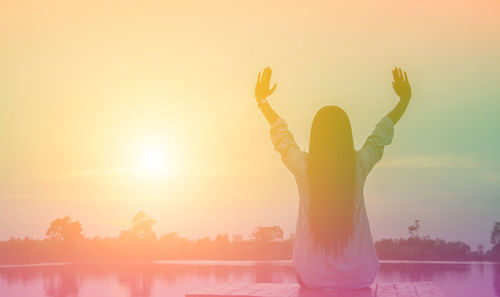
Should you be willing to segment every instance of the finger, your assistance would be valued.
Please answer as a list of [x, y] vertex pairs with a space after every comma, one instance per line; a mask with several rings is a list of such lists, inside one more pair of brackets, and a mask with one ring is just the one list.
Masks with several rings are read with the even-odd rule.
[[392, 72], [394, 81], [397, 82], [398, 81], [397, 72], [396, 68], [394, 68], [394, 70]]
[[259, 72], [258, 76], [257, 83], [260, 83], [261, 72]]
[[267, 79], [267, 74], [268, 72], [267, 67], [263, 70], [262, 80], [264, 83]]
[[394, 82], [392, 82], [393, 89], [396, 89], [396, 83]]
[[398, 80], [398, 82], [402, 82], [403, 80], [401, 73], [401, 69], [399, 68], [396, 69], [396, 73]]
[[271, 95], [275, 90], [277, 86], [277, 83], [275, 83], [275, 84], [271, 90], [270, 91], [269, 95]]
[[403, 69], [399, 68], [399, 76], [402, 81], [403, 79], [403, 75], [402, 70]]
[[406, 71], [404, 73], [404, 78], [406, 83], [408, 83], [408, 79]]

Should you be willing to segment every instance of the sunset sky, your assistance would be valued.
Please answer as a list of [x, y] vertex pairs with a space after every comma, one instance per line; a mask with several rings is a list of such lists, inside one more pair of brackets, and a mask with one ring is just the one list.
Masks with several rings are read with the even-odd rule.
[[297, 189], [292, 175], [288, 173], [271, 144], [268, 124], [258, 110], [252, 94], [259, 70], [269, 65], [278, 88], [269, 100], [289, 125], [299, 145], [307, 151], [309, 129], [315, 112], [324, 105], [340, 105], [351, 117], [356, 147], [360, 147], [378, 120], [398, 102], [391, 85], [391, 69], [397, 65], [407, 70], [414, 98], [396, 129], [394, 141], [367, 180], [365, 198], [374, 238], [407, 236], [407, 227], [416, 219], [422, 220], [422, 234], [476, 244], [489, 245], [489, 233], [494, 222], [500, 219], [500, 0], [448, 1], [129, 1], [4, 1], [0, 3], [0, 241], [13, 236], [42, 238], [52, 219], [68, 215], [81, 221], [86, 235], [114, 236], [129, 226], [131, 219], [140, 209], [158, 221], [154, 230], [159, 234], [175, 231], [191, 239], [223, 233], [248, 235], [257, 225], [280, 225], [287, 234], [294, 231], [298, 204]]

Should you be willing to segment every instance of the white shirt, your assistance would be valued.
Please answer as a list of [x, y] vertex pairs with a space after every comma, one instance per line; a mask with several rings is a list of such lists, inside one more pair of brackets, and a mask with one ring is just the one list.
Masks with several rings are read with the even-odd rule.
[[308, 214], [309, 200], [310, 196], [308, 182], [306, 178], [307, 154], [298, 147], [284, 120], [280, 118], [271, 125], [271, 136], [275, 149], [281, 154], [283, 162], [295, 177], [298, 186], [299, 196], [299, 208], [293, 254], [293, 262], [295, 269], [306, 286], [316, 289], [324, 289], [343, 290], [363, 288], [371, 285], [380, 266], [374, 246], [364, 202], [363, 190], [366, 177], [373, 167], [382, 157], [385, 146], [391, 143], [394, 132], [394, 124], [390, 118], [384, 117], [377, 125], [360, 150], [356, 151], [356, 176], [354, 226], [353, 235], [340, 255], [327, 254], [321, 249], [316, 248], [309, 230]]

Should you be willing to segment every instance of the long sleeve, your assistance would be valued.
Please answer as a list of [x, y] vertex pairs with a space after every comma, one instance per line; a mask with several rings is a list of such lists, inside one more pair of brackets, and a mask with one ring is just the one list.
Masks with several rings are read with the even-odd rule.
[[306, 159], [306, 154], [302, 152], [296, 143], [293, 136], [289, 130], [287, 124], [283, 119], [280, 118], [271, 125], [271, 129], [270, 133], [272, 142], [274, 146], [275, 150], [279, 152], [282, 160], [285, 165], [292, 173], [296, 178], [305, 175]]
[[362, 147], [357, 153], [362, 175], [366, 177], [376, 163], [382, 158], [385, 146], [391, 144], [394, 133], [394, 125], [391, 119], [386, 116], [379, 121], [374, 130], [368, 138]]

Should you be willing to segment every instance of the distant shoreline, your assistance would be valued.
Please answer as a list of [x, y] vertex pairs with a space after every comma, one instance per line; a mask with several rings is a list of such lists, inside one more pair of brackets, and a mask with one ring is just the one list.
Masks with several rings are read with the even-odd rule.
[[[214, 238], [207, 237], [191, 240], [172, 232], [158, 236], [152, 229], [155, 221], [144, 213], [140, 211], [132, 220], [131, 228], [120, 232], [116, 237], [101, 237], [97, 236], [90, 238], [85, 235], [79, 221], [67, 217], [54, 219], [47, 230], [47, 238], [43, 239], [19, 238], [13, 237], [7, 241], [0, 241], [0, 265], [21, 265], [25, 264], [48, 265], [46, 263], [129, 263], [133, 262], [172, 263], [226, 263], [262, 263], [262, 261], [273, 261], [276, 266], [277, 260], [290, 261], [293, 257], [293, 251], [295, 234], [285, 238], [283, 229], [278, 226], [257, 226], [247, 239], [240, 235], [219, 234]], [[415, 224], [408, 227], [409, 238], [385, 238], [374, 242], [374, 247], [379, 259], [384, 263], [484, 263], [500, 261], [500, 222], [495, 222], [491, 235], [493, 247], [487, 251], [482, 244], [475, 249], [463, 241], [448, 241], [419, 234], [420, 220], [415, 220]]]

